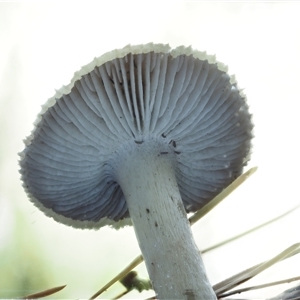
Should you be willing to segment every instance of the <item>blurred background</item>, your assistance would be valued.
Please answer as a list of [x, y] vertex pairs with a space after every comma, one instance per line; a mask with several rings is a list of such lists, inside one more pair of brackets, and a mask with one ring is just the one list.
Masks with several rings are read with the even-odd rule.
[[[299, 138], [300, 120], [299, 116], [300, 48], [300, 2], [246, 2], [114, 1], [87, 2], [20, 3], [0, 2], [0, 224], [0, 298], [9, 298], [21, 296], [63, 284], [68, 284], [64, 290], [51, 298], [88, 298], [122, 269], [140, 253], [133, 230], [129, 227], [118, 231], [105, 227], [97, 231], [77, 230], [57, 223], [44, 215], [29, 202], [20, 181], [17, 153], [23, 149], [23, 139], [30, 134], [36, 117], [45, 101], [54, 95], [56, 89], [69, 83], [74, 72], [97, 56], [128, 44], [155, 43], [168, 43], [173, 47], [184, 45], [216, 55], [218, 60], [229, 66], [229, 73], [236, 76], [239, 86], [247, 96], [255, 125], [252, 159], [248, 167], [259, 166], [258, 171], [223, 203], [192, 228], [200, 250], [205, 248], [277, 216], [300, 203], [299, 188]], [[300, 212], [297, 210], [280, 221], [226, 246], [210, 252], [203, 256], [210, 279], [213, 284], [266, 259], [270, 258], [294, 243], [300, 242]], [[300, 275], [300, 257], [294, 257], [263, 273], [249, 284], [258, 284]], [[274, 296], [292, 285], [284, 285], [244, 294], [237, 297], [261, 298]], [[116, 285], [100, 297], [109, 298], [124, 290], [120, 284]], [[151, 290], [143, 294], [133, 293], [126, 298], [146, 298], [154, 294]], [[141, 277], [147, 277], [146, 268], [142, 265], [137, 268]]]

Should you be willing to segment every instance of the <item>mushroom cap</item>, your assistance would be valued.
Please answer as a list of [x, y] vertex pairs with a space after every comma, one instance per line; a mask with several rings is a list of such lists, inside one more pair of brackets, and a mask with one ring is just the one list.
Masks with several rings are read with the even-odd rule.
[[122, 49], [113, 51], [95, 59], [76, 73], [70, 84], [59, 90], [42, 108], [31, 134], [25, 141], [25, 148], [20, 154], [21, 178], [25, 189], [31, 201], [47, 215], [62, 223], [80, 228], [98, 228], [107, 224], [117, 228], [131, 223], [125, 199], [120, 187], [114, 176], [110, 162], [114, 159], [114, 153], [128, 143], [139, 144], [150, 138], [164, 145], [164, 154], [172, 153], [176, 158], [175, 175], [186, 212], [193, 212], [204, 206], [241, 174], [244, 166], [249, 159], [253, 126], [245, 97], [238, 89], [234, 78], [227, 75], [227, 68], [206, 53], [195, 51], [191, 48], [180, 47], [171, 50], [169, 45], [155, 44], [135, 46], [129, 45]]

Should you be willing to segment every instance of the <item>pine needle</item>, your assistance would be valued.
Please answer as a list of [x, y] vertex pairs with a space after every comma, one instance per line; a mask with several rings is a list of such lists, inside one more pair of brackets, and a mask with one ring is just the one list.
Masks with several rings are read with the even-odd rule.
[[258, 285], [248, 287], [235, 290], [231, 291], [232, 292], [225, 293], [219, 296], [219, 297], [224, 298], [222, 297], [227, 297], [232, 295], [241, 293], [246, 292], [252, 290], [260, 289], [277, 285], [288, 283], [295, 281], [300, 280], [300, 276], [296, 277], [295, 277], [282, 280], [269, 283]]
[[215, 207], [238, 187], [244, 182], [253, 174], [257, 171], [257, 167], [253, 167], [246, 172], [244, 173], [240, 176], [228, 186], [212, 200], [198, 211], [192, 216], [189, 219], [191, 225], [195, 224], [195, 223], [209, 212]]
[[44, 291], [32, 294], [19, 298], [20, 299], [36, 299], [46, 297], [55, 293], [56, 293], [66, 287], [66, 285], [62, 285], [64, 286], [55, 287], [50, 289], [48, 289]]
[[202, 255], [203, 254], [210, 251], [225, 245], [246, 235], [251, 233], [268, 225], [286, 216], [294, 211], [299, 208], [300, 208], [300, 205], [298, 205], [288, 211], [268, 221], [242, 233], [235, 236], [224, 241], [207, 248], [203, 250], [201, 250]]
[[110, 299], [113, 300], [117, 300], [121, 298], [123, 296], [129, 293], [130, 291], [131, 290], [126, 290], [124, 291], [114, 298]]
[[293, 287], [289, 289], [284, 291], [284, 292], [277, 296], [270, 299], [268, 300], [299, 300], [300, 298], [300, 284], [297, 284], [299, 285]]
[[216, 293], [218, 297], [224, 293], [249, 280], [263, 271], [280, 261], [290, 257], [300, 252], [300, 242], [289, 247], [271, 259], [262, 263], [258, 264], [235, 275], [213, 286], [213, 288]]

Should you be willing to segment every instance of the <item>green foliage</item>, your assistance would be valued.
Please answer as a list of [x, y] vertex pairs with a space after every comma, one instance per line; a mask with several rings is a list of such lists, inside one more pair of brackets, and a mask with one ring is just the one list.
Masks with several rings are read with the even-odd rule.
[[18, 220], [15, 225], [10, 238], [6, 245], [0, 251], [0, 268], [1, 272], [0, 279], [0, 298], [15, 298], [40, 290], [44, 287], [51, 286], [50, 275], [45, 264], [45, 259], [42, 254], [38, 254], [43, 252], [40, 249], [38, 239], [31, 234], [27, 234], [22, 231], [23, 223], [22, 215], [15, 212], [18, 216], [14, 220]]

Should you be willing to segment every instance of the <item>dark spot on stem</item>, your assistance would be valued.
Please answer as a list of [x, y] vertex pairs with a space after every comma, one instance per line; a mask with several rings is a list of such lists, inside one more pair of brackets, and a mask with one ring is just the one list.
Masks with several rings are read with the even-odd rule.
[[164, 134], [160, 135], [164, 138], [166, 138], [166, 135]]
[[155, 220], [155, 227], [158, 227], [158, 224]]
[[184, 296], [186, 296], [185, 299], [190, 300], [195, 300], [196, 298], [194, 293], [193, 290], [189, 289], [186, 289], [184, 292]]
[[146, 211], [149, 215], [150, 211], [148, 208], [147, 209], [146, 207]]
[[169, 144], [173, 146], [175, 149], [176, 147], [176, 141], [172, 140], [170, 140]]
[[143, 142], [144, 141], [139, 141], [135, 140], [135, 143], [138, 144], [142, 144]]
[[180, 154], [182, 153], [178, 151], [174, 151], [175, 154]]
[[160, 154], [168, 154], [168, 152], [160, 152]]

